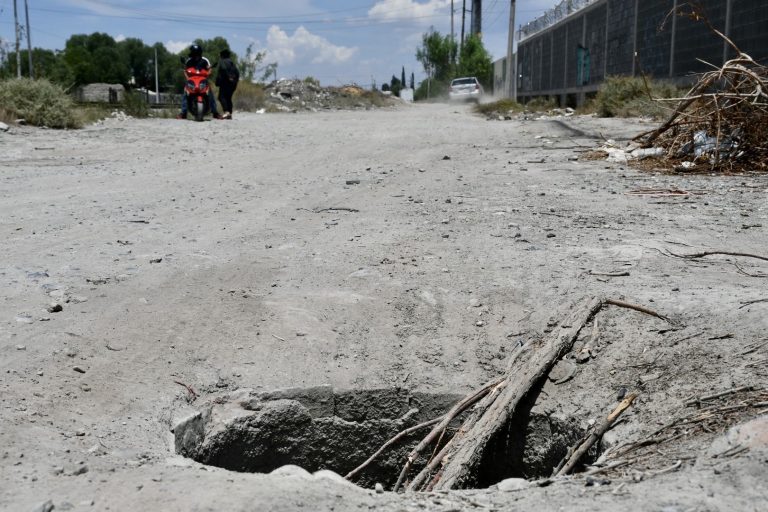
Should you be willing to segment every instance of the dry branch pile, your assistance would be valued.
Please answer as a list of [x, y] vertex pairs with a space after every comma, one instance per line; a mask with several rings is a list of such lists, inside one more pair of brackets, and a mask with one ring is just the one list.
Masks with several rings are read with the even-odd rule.
[[[548, 375], [554, 364], [572, 349], [581, 331], [604, 307], [609, 305], [634, 310], [672, 323], [670, 319], [648, 308], [619, 300], [591, 297], [565, 317], [545, 341], [533, 351], [529, 344], [516, 351], [510, 361], [506, 375], [483, 386], [460, 401], [441, 418], [418, 425], [400, 433], [382, 446], [379, 450], [345, 477], [351, 480], [385, 450], [411, 432], [431, 426], [431, 430], [409, 454], [393, 490], [397, 491], [403, 486], [410, 491], [426, 491], [464, 488], [472, 485], [485, 452], [492, 443], [493, 437], [504, 429], [519, 411], [521, 403], [535, 385]], [[636, 395], [631, 394], [599, 427], [573, 449], [572, 456], [563, 462], [560, 474], [568, 474], [578, 465], [582, 456], [613, 424], [616, 419], [632, 402]], [[470, 412], [453, 436], [446, 436], [449, 425], [465, 411]], [[433, 446], [432, 455], [416, 476], [409, 475], [414, 466]], [[519, 360], [523, 352], [531, 353], [527, 360]]]
[[713, 71], [704, 74], [683, 98], [656, 100], [663, 102], [676, 102], [673, 113], [658, 129], [642, 134], [635, 139], [646, 148], [663, 148], [664, 154], [663, 159], [680, 171], [703, 170], [722, 172], [768, 171], [768, 68], [756, 62], [748, 55], [740, 51], [733, 42], [720, 32], [710, 26], [713, 32], [722, 37], [735, 52], [736, 57], [728, 61], [720, 68], [713, 66]]

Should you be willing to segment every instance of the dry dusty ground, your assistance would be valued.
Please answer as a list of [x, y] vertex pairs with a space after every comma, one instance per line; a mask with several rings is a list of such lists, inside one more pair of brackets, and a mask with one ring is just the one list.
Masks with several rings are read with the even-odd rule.
[[[57, 510], [652, 510], [656, 511], [765, 510], [768, 475], [765, 421], [752, 439], [717, 438], [731, 426], [765, 414], [765, 408], [743, 407], [759, 399], [755, 392], [727, 397], [718, 406], [742, 405], [699, 427], [681, 428], [633, 462], [589, 487], [582, 476], [517, 492], [478, 490], [444, 494], [382, 494], [316, 478], [241, 474], [203, 466], [174, 455], [172, 425], [208, 400], [240, 388], [266, 389], [327, 384], [342, 389], [400, 386], [419, 391], [465, 393], [501, 373], [516, 344], [539, 340], [584, 296], [599, 294], [643, 304], [676, 319], [676, 327], [630, 310], [608, 309], [589, 330], [592, 355], [566, 384], [545, 384], [535, 408], [586, 426], [612, 409], [623, 387], [641, 396], [605, 441], [614, 445], [641, 438], [677, 415], [691, 413], [684, 400], [742, 386], [764, 387], [768, 373], [768, 303], [751, 301], [768, 298], [768, 264], [757, 259], [714, 256], [690, 262], [665, 253], [717, 249], [765, 254], [768, 219], [768, 176], [669, 176], [644, 173], [599, 161], [572, 160], [604, 136], [622, 140], [649, 126], [642, 122], [584, 118], [491, 122], [472, 115], [466, 106], [429, 105], [370, 112], [241, 116], [231, 123], [163, 120], [114, 120], [76, 132], [15, 128], [0, 137], [0, 510], [31, 511], [51, 500]], [[628, 194], [639, 189], [682, 189], [690, 194], [675, 197]], [[187, 390], [175, 381], [191, 386], [201, 396], [190, 405]], [[52, 302], [64, 310], [47, 312]]]

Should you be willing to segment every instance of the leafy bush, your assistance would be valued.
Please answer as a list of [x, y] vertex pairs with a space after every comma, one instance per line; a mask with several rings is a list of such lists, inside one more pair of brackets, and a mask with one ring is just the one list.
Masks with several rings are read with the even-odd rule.
[[451, 80], [443, 80], [431, 79], [429, 80], [423, 80], [416, 89], [414, 96], [415, 101], [434, 100], [438, 99], [440, 100], [448, 98], [448, 90]]
[[475, 107], [476, 112], [487, 115], [494, 114], [503, 115], [512, 112], [520, 112], [523, 107], [512, 99], [502, 99], [494, 102], [477, 104]]
[[245, 111], [256, 111], [266, 106], [266, 94], [264, 90], [264, 86], [260, 84], [255, 84], [241, 79], [233, 98], [233, 105], [236, 110]]
[[303, 79], [303, 83], [317, 87], [320, 87], [320, 81], [312, 76], [308, 76]]
[[537, 97], [525, 104], [525, 109], [529, 111], [546, 111], [554, 109], [558, 107], [558, 104], [555, 98], [547, 97]]
[[34, 80], [27, 78], [0, 81], [0, 103], [7, 116], [26, 119], [27, 124], [52, 128], [77, 128], [80, 124], [75, 114], [74, 103], [61, 87], [53, 84], [46, 80]]
[[679, 93], [674, 86], [666, 83], [651, 81], [647, 87], [642, 77], [622, 77], [614, 76], [607, 78], [600, 88], [596, 100], [597, 114], [602, 117], [627, 117], [648, 116], [656, 118], [663, 116], [666, 111], [664, 106], [653, 100], [649, 97], [649, 91], [652, 98], [673, 98]]
[[124, 97], [124, 112], [128, 115], [137, 118], [145, 118], [150, 116], [150, 108], [145, 97], [142, 93], [134, 91], [126, 91]]

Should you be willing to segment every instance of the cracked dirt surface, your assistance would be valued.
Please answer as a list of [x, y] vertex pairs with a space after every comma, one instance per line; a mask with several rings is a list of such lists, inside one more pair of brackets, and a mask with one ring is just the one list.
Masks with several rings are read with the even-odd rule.
[[[0, 509], [33, 511], [48, 499], [60, 510], [236, 510], [547, 510], [760, 510], [768, 497], [766, 445], [757, 442], [733, 456], [715, 458], [711, 442], [732, 426], [765, 413], [765, 408], [726, 420], [706, 435], [694, 434], [610, 477], [611, 484], [586, 487], [582, 477], [517, 492], [478, 490], [447, 494], [380, 494], [309, 476], [246, 475], [198, 465], [173, 455], [172, 425], [208, 400], [244, 388], [265, 389], [330, 385], [340, 389], [398, 387], [434, 393], [464, 393], [499, 375], [516, 345], [542, 339], [583, 296], [598, 294], [643, 304], [680, 321], [673, 331], [662, 321], [621, 309], [603, 312], [578, 345], [589, 344], [591, 355], [564, 384], [545, 383], [533, 410], [589, 423], [609, 413], [622, 389], [640, 391], [640, 398], [605, 441], [637, 440], [686, 408], [685, 399], [742, 386], [764, 387], [768, 374], [768, 302], [765, 281], [768, 266], [758, 260], [718, 256], [692, 261], [668, 255], [712, 248], [765, 254], [768, 213], [768, 175], [684, 176], [646, 173], [601, 161], [573, 160], [605, 138], [626, 139], [650, 126], [646, 121], [572, 118], [487, 122], [464, 106], [422, 105], [377, 111], [263, 116], [242, 114], [235, 121], [198, 124], [171, 120], [113, 120], [75, 132], [17, 128], [0, 136], [0, 284]], [[647, 189], [686, 190], [686, 196], [632, 194]], [[682, 445], [688, 456], [677, 470], [653, 476], [679, 459]], [[190, 404], [186, 384], [201, 396]]]

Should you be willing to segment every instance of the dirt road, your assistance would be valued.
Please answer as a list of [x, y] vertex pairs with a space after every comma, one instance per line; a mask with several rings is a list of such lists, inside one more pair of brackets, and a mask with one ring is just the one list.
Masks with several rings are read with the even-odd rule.
[[[605, 312], [590, 355], [564, 385], [547, 384], [535, 408], [585, 427], [611, 409], [623, 387], [642, 393], [628, 419], [611, 433], [613, 443], [640, 437], [683, 408], [685, 399], [740, 386], [765, 386], [768, 318], [766, 298], [766, 265], [755, 259], [716, 256], [690, 261], [668, 255], [710, 249], [765, 253], [768, 222], [768, 176], [663, 176], [575, 158], [605, 138], [625, 139], [650, 126], [644, 122], [586, 118], [486, 122], [464, 106], [428, 105], [364, 112], [281, 115], [240, 115], [232, 122], [193, 123], [170, 120], [111, 120], [83, 130], [66, 132], [21, 128], [0, 135], [0, 426], [0, 510], [35, 510], [47, 500], [63, 510], [193, 510], [390, 510], [523, 509], [614, 510], [617, 504], [640, 510], [758, 510], [768, 497], [765, 441], [726, 459], [711, 458], [710, 443], [731, 426], [755, 416], [733, 418], [684, 444], [688, 455], [674, 471], [652, 476], [666, 466], [656, 459], [607, 485], [586, 487], [582, 478], [517, 493], [482, 490], [440, 496], [379, 494], [319, 479], [239, 474], [201, 466], [174, 455], [172, 426], [207, 400], [243, 388], [265, 389], [330, 385], [340, 389], [404, 388], [437, 393], [463, 393], [502, 373], [515, 344], [541, 339], [572, 304], [593, 293], [628, 299], [675, 317], [678, 327], [628, 311]], [[686, 193], [649, 193], [648, 188]]]

